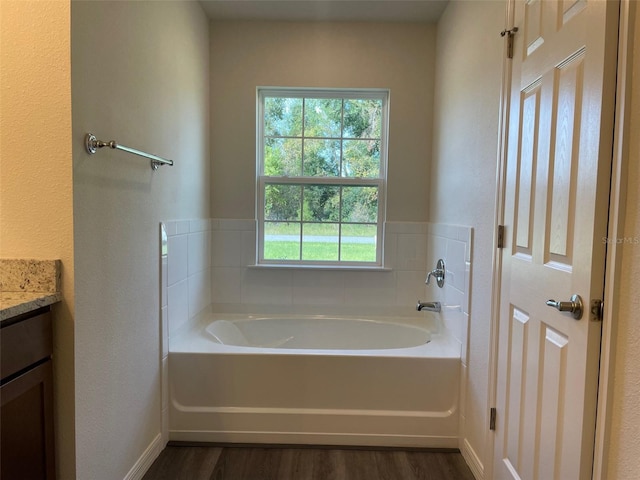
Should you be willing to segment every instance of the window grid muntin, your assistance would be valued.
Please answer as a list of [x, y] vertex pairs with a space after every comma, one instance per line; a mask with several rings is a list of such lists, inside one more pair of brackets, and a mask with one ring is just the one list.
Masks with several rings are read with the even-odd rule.
[[[344, 225], [361, 225], [377, 227], [376, 238], [376, 259], [379, 259], [382, 235], [382, 224], [380, 220], [381, 200], [381, 179], [371, 179], [367, 178], [357, 179], [357, 183], [350, 179], [338, 177], [304, 177], [303, 183], [299, 177], [263, 177], [259, 180], [263, 185], [260, 190], [265, 193], [267, 185], [292, 185], [301, 187], [299, 208], [300, 208], [299, 220], [284, 220], [280, 219], [272, 220], [264, 218], [265, 206], [265, 198], [261, 202], [261, 212], [263, 216], [261, 222], [263, 226], [261, 230], [265, 231], [264, 225], [277, 223], [298, 224], [299, 255], [297, 260], [266, 258], [264, 252], [265, 234], [260, 234], [261, 245], [260, 250], [260, 261], [283, 263], [334, 264], [332, 263], [362, 265], [379, 264], [378, 260], [371, 262], [362, 261], [356, 262], [342, 261], [342, 233]], [[338, 260], [319, 261], [321, 260], [307, 261], [303, 260], [304, 224], [338, 224]], [[344, 189], [350, 187], [373, 187], [377, 189], [378, 196], [377, 203], [377, 214], [378, 222], [365, 222], [343, 221], [343, 195]], [[305, 186], [339, 186], [338, 220], [320, 221], [304, 220]], [[331, 182], [318, 183], [318, 178], [322, 179], [329, 178]]]
[[[344, 122], [345, 108], [345, 100], [358, 100], [367, 99], [380, 100], [383, 105], [381, 114], [384, 118], [385, 110], [385, 100], [382, 96], [370, 98], [369, 97], [361, 98], [357, 96], [347, 96], [341, 97], [340, 137], [330, 136], [322, 137], [318, 136], [306, 135], [307, 124], [306, 119], [307, 99], [333, 98], [329, 96], [325, 97], [317, 97], [314, 95], [297, 97], [302, 99], [302, 110], [301, 112], [302, 124], [301, 136], [279, 135], [263, 135], [261, 144], [262, 156], [259, 175], [264, 175], [264, 151], [267, 139], [285, 139], [300, 140], [301, 144], [300, 157], [301, 155], [301, 176], [304, 176], [305, 168], [305, 140], [323, 140], [327, 141], [331, 140], [340, 142], [339, 168], [339, 176], [342, 176], [344, 161], [344, 141], [379, 141], [382, 147], [384, 133], [381, 127], [380, 137], [344, 137], [345, 126]], [[378, 177], [373, 178], [383, 178], [382, 159], [380, 159]], [[276, 95], [264, 94], [260, 105], [264, 106], [264, 99], [276, 97]], [[262, 110], [260, 123], [264, 126], [264, 110]], [[277, 96], [281, 98], [294, 98], [294, 96], [285, 95]], [[332, 178], [328, 176], [324, 177], [313, 177], [316, 178]], [[346, 178], [363, 178], [361, 177], [345, 177]]]
[[[368, 89], [355, 91], [339, 90], [292, 89], [272, 87], [268, 88], [258, 88], [257, 147], [258, 155], [257, 174], [258, 180], [257, 205], [258, 227], [258, 264], [311, 265], [331, 265], [364, 267], [371, 266], [383, 266], [383, 230], [386, 202], [386, 183], [389, 94], [388, 90], [376, 89]], [[284, 183], [301, 184], [357, 186], [377, 186], [377, 223], [338, 222], [339, 228], [339, 251], [341, 256], [342, 248], [342, 225], [354, 224], [376, 226], [376, 260], [371, 262], [359, 261], [299, 261], [264, 259], [264, 224], [271, 222], [264, 220], [265, 206], [265, 185], [270, 183], [286, 184]], [[304, 139], [340, 140], [340, 176], [289, 176], [281, 177], [264, 175], [264, 149], [267, 138], [286, 138], [299, 139], [302, 144], [301, 172], [304, 172]], [[292, 98], [302, 98], [302, 137], [288, 136], [264, 135], [264, 100], [271, 97]], [[341, 98], [341, 137], [325, 137], [305, 136], [304, 110], [306, 106], [305, 98], [313, 99], [326, 98]], [[380, 137], [344, 137], [345, 100], [381, 100]], [[343, 170], [344, 140], [379, 141], [378, 177], [350, 177], [342, 176]], [[302, 256], [303, 223], [311, 223], [302, 220], [304, 196], [300, 197], [300, 260]], [[340, 198], [340, 209], [342, 209], [342, 198]], [[338, 214], [342, 217], [342, 210]]]

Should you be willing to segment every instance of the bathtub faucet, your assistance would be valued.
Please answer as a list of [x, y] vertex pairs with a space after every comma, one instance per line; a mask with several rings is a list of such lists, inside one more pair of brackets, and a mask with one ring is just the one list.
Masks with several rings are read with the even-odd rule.
[[438, 287], [442, 288], [444, 285], [446, 269], [445, 263], [443, 259], [439, 259], [436, 264], [436, 268], [430, 271], [427, 276], [425, 282], [429, 286], [432, 275], [436, 279]]
[[416, 308], [417, 311], [421, 311], [424, 310], [432, 312], [440, 312], [441, 310], [441, 303], [436, 301], [437, 302], [424, 302], [418, 301]]

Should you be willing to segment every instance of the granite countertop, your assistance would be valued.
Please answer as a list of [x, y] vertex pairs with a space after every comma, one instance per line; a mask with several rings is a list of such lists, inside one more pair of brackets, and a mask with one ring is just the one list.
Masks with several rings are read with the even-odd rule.
[[60, 290], [61, 278], [61, 262], [57, 260], [5, 259], [0, 259], [0, 322], [57, 302], [62, 301], [62, 295]]

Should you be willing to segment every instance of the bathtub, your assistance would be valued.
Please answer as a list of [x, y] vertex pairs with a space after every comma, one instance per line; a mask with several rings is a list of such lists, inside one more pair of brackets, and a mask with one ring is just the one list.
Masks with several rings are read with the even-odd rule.
[[209, 314], [187, 329], [169, 339], [169, 441], [416, 447], [458, 448], [458, 406], [461, 344], [447, 333], [425, 328], [425, 318], [405, 319], [310, 316], [244, 316], [229, 314]]

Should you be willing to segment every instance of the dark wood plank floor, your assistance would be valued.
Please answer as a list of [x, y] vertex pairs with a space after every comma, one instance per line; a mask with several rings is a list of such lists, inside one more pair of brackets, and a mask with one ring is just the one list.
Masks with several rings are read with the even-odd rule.
[[168, 446], [160, 455], [143, 478], [143, 480], [475, 480], [460, 453], [456, 452], [351, 449], [250, 447]]

